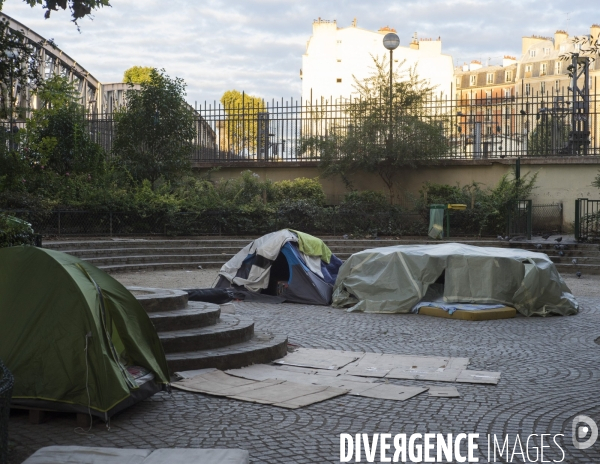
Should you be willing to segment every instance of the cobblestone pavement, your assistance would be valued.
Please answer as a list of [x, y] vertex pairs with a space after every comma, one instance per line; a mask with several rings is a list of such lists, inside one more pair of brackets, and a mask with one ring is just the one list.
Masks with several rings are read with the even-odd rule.
[[[403, 402], [344, 396], [297, 410], [290, 410], [174, 390], [172, 395], [160, 394], [113, 417], [108, 431], [99, 421], [88, 435], [76, 434], [74, 416], [56, 415], [42, 425], [29, 425], [26, 413], [12, 412], [9, 424], [10, 438], [14, 443], [9, 463], [20, 462], [38, 448], [54, 444], [146, 448], [172, 447], [241, 448], [249, 450], [253, 463], [318, 463], [339, 462], [339, 433], [479, 433], [480, 462], [488, 462], [486, 434], [509, 435], [511, 451], [517, 433], [524, 442], [530, 434], [565, 434], [559, 442], [567, 455], [563, 462], [576, 463], [600, 462], [600, 441], [588, 450], [576, 450], [571, 443], [571, 424], [575, 415], [584, 414], [600, 422], [600, 346], [594, 341], [600, 337], [600, 299], [580, 297], [581, 313], [573, 317], [529, 318], [480, 322], [459, 321], [412, 315], [351, 314], [333, 308], [287, 304], [275, 305], [237, 304], [238, 313], [254, 317], [257, 329], [289, 334], [290, 343], [305, 347], [405, 354], [470, 357], [470, 369], [501, 371], [502, 377], [498, 386], [457, 384], [461, 398], [431, 398], [425, 393]], [[561, 460], [561, 452], [555, 446], [545, 450], [544, 460]], [[444, 385], [436, 382], [396, 381], [400, 384]], [[534, 442], [539, 446], [537, 439], [530, 442], [530, 458], [535, 458]], [[523, 462], [518, 454], [512, 462]]]

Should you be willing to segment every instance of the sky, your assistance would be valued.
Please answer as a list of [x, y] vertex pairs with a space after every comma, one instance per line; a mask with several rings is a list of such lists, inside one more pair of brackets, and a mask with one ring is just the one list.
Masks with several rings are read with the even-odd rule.
[[318, 0], [110, 0], [111, 6], [95, 11], [93, 17], [79, 21], [80, 30], [72, 23], [68, 12], [53, 12], [46, 21], [41, 6], [31, 8], [21, 0], [5, 0], [2, 11], [47, 39], [52, 38], [60, 48], [103, 83], [120, 82], [126, 69], [134, 65], [164, 68], [169, 76], [183, 78], [187, 85], [187, 101], [192, 104], [218, 101], [225, 91], [235, 89], [270, 100], [299, 99], [301, 90], [299, 73], [307, 42], [311, 35], [313, 19], [337, 20], [338, 27], [348, 27], [356, 17], [358, 26], [374, 31], [386, 25], [396, 29], [402, 45], [406, 46], [416, 31], [419, 38], [442, 38], [442, 52], [452, 56], [456, 65], [476, 59], [488, 64], [499, 64], [505, 54], [520, 57], [521, 37], [534, 34], [551, 37], [557, 29], [566, 29], [570, 35], [588, 34], [590, 25], [600, 22], [600, 11], [595, 0], [562, 1], [556, 0], [405, 0], [401, 1], [359, 0], [338, 1]]

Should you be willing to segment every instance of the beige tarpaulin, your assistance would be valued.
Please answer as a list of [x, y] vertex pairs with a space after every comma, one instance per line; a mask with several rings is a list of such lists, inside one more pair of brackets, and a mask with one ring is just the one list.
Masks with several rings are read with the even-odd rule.
[[406, 245], [375, 248], [353, 254], [341, 267], [334, 287], [333, 307], [350, 307], [349, 311], [359, 311], [379, 313], [408, 313], [425, 295], [429, 287], [444, 274], [443, 300], [448, 303], [501, 304], [514, 307], [525, 316], [569, 315], [578, 314], [578, 304], [547, 254], [512, 248], [479, 247], [456, 243], [434, 245]]

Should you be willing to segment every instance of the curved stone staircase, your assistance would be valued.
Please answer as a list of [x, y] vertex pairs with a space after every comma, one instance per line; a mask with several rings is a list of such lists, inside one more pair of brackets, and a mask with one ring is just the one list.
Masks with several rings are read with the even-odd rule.
[[[250, 242], [251, 238], [216, 238], [175, 240], [163, 239], [133, 239], [122, 239], [53, 241], [43, 243], [44, 247], [65, 252], [85, 260], [110, 273], [143, 270], [164, 270], [220, 267], [242, 248]], [[572, 273], [579, 271], [585, 274], [600, 274], [600, 250], [597, 244], [568, 243], [563, 257], [559, 256], [559, 250], [554, 249], [554, 242], [506, 242], [495, 240], [467, 240], [459, 238], [455, 241], [478, 246], [517, 247], [547, 253], [556, 265], [559, 272]], [[369, 248], [395, 245], [432, 244], [441, 242], [422, 239], [383, 240], [348, 240], [331, 237], [322, 237], [325, 242], [340, 259], [345, 260], [353, 253]], [[541, 243], [543, 248], [539, 250], [535, 248], [535, 243]], [[572, 264], [573, 257], [579, 261], [577, 265]]]
[[252, 319], [238, 314], [222, 314], [219, 305], [200, 302], [189, 302], [187, 293], [179, 290], [158, 289], [141, 287], [128, 287], [145, 309], [154, 325], [163, 346], [171, 374], [180, 371], [208, 368], [228, 369], [241, 367], [256, 363], [265, 363], [285, 356], [287, 352], [287, 336], [255, 331]]

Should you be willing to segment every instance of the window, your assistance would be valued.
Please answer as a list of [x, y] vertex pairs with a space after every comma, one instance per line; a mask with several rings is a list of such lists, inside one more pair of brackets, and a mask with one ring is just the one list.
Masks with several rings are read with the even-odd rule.
[[560, 52], [565, 52], [567, 48], [567, 45], [565, 44], [561, 44], [560, 47]]
[[486, 91], [485, 94], [486, 99], [489, 100], [491, 99], [491, 91]]
[[532, 65], [526, 65], [525, 70], [526, 73], [531, 73], [532, 69]]
[[550, 53], [550, 48], [545, 48], [543, 49], [544, 55], [544, 56], [548, 56]]
[[337, 83], [341, 83], [342, 82], [342, 78], [337, 78], [336, 81]]
[[487, 136], [488, 135], [492, 135], [492, 128], [491, 126], [487, 126], [486, 129]]
[[510, 98], [511, 94], [511, 89], [507, 88], [508, 89], [504, 89], [504, 98]]
[[489, 73], [487, 74], [486, 83], [489, 84], [493, 84], [494, 82], [494, 75], [493, 73]]
[[556, 92], [558, 92], [560, 88], [560, 81], [558, 80], [556, 80], [554, 84], [554, 88]]
[[574, 45], [575, 51], [580, 51], [581, 49], [581, 44], [579, 43], [575, 43]]
[[526, 85], [525, 83], [525, 95], [530, 95], [531, 93], [531, 84], [527, 83]]
[[529, 52], [529, 56], [531, 57], [535, 57], [536, 55], [536, 50], [530, 50]]
[[555, 69], [554, 73], [557, 74], [561, 74], [562, 70], [562, 62], [560, 61], [556, 61], [555, 64]]
[[457, 89], [459, 87], [461, 87], [461, 79], [462, 78], [458, 77], [456, 79], [456, 85]]
[[505, 76], [505, 81], [507, 82], [511, 82], [513, 79], [513, 75], [512, 70], [510, 71], [506, 71]]
[[485, 120], [486, 122], [490, 122], [492, 119], [492, 112], [491, 108], [486, 108]]
[[540, 66], [540, 76], [543, 76], [547, 74], [547, 63], [541, 63]]
[[471, 75], [470, 78], [470, 85], [472, 86], [476, 85], [477, 81], [477, 76], [475, 75]]
[[541, 82], [540, 85], [540, 91], [542, 94], [546, 92], [546, 84], [545, 82]]

